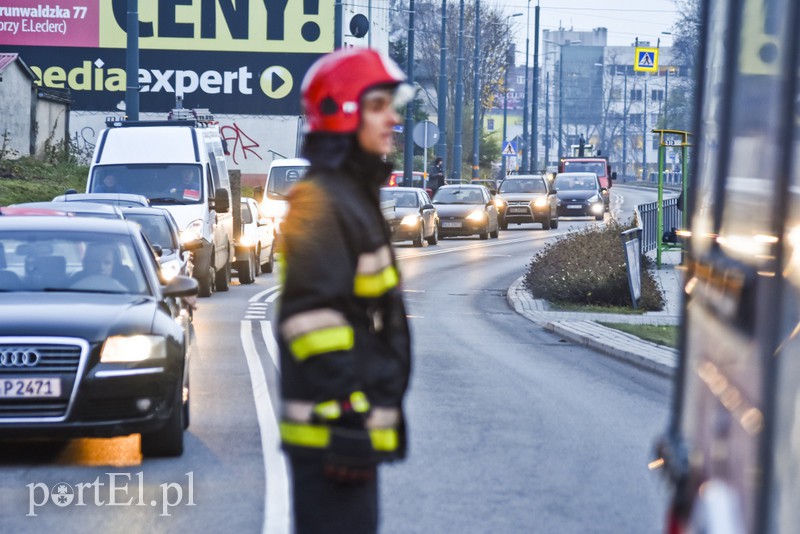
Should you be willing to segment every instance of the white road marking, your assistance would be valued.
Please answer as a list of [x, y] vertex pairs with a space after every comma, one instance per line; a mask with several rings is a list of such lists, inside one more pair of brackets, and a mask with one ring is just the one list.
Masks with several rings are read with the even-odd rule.
[[290, 525], [289, 475], [286, 460], [280, 449], [278, 424], [268, 389], [263, 367], [258, 356], [252, 334], [252, 329], [250, 321], [241, 321], [240, 336], [249, 369], [261, 439], [265, 473], [265, 481], [264, 520], [262, 530], [263, 534], [290, 534]]
[[274, 363], [276, 369], [280, 370], [280, 366], [279, 351], [277, 343], [273, 333], [272, 326], [270, 321], [260, 321], [262, 336], [267, 347], [268, 352]]
[[249, 302], [252, 303], [261, 300], [262, 297], [277, 290], [281, 287], [278, 285], [275, 286], [271, 287], [260, 292], [255, 295], [249, 299]]
[[528, 241], [543, 240], [559, 235], [564, 232], [558, 232], [560, 233], [516, 238], [499, 241], [495, 241], [490, 243], [479, 243], [429, 251], [405, 254], [396, 256], [398, 260], [413, 258], [430, 255], [442, 254], [472, 249], [506, 245], [516, 243]]

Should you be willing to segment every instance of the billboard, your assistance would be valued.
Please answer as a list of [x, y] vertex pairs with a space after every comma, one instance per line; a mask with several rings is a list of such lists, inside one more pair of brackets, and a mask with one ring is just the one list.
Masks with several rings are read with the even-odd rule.
[[[176, 94], [183, 94], [185, 107], [206, 107], [217, 113], [269, 115], [299, 115], [299, 86], [305, 71], [318, 56], [333, 49], [334, 0], [150, 0], [139, 3], [139, 29], [140, 65], [138, 80], [141, 88], [140, 111], [164, 111], [173, 107]], [[44, 87], [71, 90], [74, 110], [113, 111], [123, 102], [126, 83], [125, 60], [127, 37], [127, 0], [60, 0], [56, 3], [32, 2], [28, 0], [4, 0], [0, 10], [0, 52], [17, 52], [38, 76]]]

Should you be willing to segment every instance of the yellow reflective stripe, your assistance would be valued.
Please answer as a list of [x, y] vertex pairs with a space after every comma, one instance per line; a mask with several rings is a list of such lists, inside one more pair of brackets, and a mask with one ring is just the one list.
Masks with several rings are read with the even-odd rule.
[[339, 351], [344, 351], [352, 349], [354, 345], [354, 332], [352, 328], [348, 326], [340, 326], [318, 330], [298, 337], [290, 342], [290, 348], [296, 359], [301, 361], [313, 356], [325, 353]]
[[384, 269], [379, 273], [371, 275], [366, 275], [356, 274], [354, 281], [354, 294], [359, 297], [379, 297], [394, 287], [399, 283], [399, 276], [393, 265]]
[[324, 419], [338, 419], [341, 415], [341, 409], [339, 404], [337, 400], [332, 400], [317, 404], [313, 409], [314, 413], [323, 418]]
[[360, 391], [355, 391], [350, 396], [350, 402], [354, 412], [360, 413], [364, 413], [368, 412], [370, 408], [370, 404], [365, 394]]
[[391, 428], [387, 429], [374, 429], [369, 431], [370, 436], [374, 450], [386, 452], [395, 451], [398, 447], [399, 440], [396, 429]]
[[287, 444], [306, 447], [321, 448], [327, 447], [330, 441], [330, 431], [328, 427], [315, 425], [300, 424], [285, 422], [280, 422], [280, 432], [282, 441]]
[[280, 329], [284, 337], [290, 341], [296, 338], [309, 333], [327, 328], [343, 326], [350, 326], [344, 315], [340, 312], [330, 308], [321, 308], [294, 314], [284, 319], [281, 323]]

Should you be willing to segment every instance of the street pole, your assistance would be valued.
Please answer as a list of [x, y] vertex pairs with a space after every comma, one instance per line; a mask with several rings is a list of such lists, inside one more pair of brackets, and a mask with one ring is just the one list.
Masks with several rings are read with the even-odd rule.
[[[404, 131], [404, 173], [403, 180], [404, 186], [408, 187], [412, 186], [413, 168], [413, 158], [414, 144], [413, 140], [414, 116], [414, 101], [413, 99], [407, 104]], [[407, 83], [413, 87], [414, 83], [414, 32], [415, 0], [409, 0], [409, 18], [408, 41], [407, 64]]]
[[668, 130], [668, 85], [670, 69], [671, 67], [666, 68], [665, 80], [664, 103], [664, 121], [663, 128]]
[[440, 42], [440, 66], [438, 90], [438, 119], [437, 119], [440, 136], [435, 149], [436, 156], [442, 158], [442, 174], [446, 177], [446, 141], [447, 83], [446, 61], [447, 55], [446, 12], [447, 0], [442, 0], [441, 15], [442, 20]]
[[559, 45], [560, 52], [559, 55], [559, 108], [558, 131], [558, 162], [559, 166], [563, 155], [563, 144], [562, 140], [563, 132], [563, 102], [564, 98], [563, 91], [563, 44]]
[[475, 33], [473, 90], [473, 142], [472, 173], [472, 179], [477, 179], [479, 176], [479, 156], [480, 106], [480, 86], [479, 65], [480, 43], [480, 0], [475, 0]]
[[549, 72], [546, 72], [545, 102], [545, 128], [544, 145], [545, 151], [544, 155], [545, 171], [549, 165], [550, 145], [549, 116]]
[[623, 126], [622, 130], [623, 134], [623, 147], [622, 151], [623, 169], [623, 180], [627, 181], [627, 112], [628, 114], [627, 95], [628, 65], [624, 64], [624, 80], [623, 103]]
[[139, 84], [138, 80], [139, 64], [139, 31], [138, 8], [138, 0], [128, 0], [127, 7], [127, 29], [126, 70], [126, 94], [125, 99], [127, 120], [135, 121], [139, 121]]
[[649, 177], [647, 173], [647, 104], [648, 76], [646, 72], [645, 74], [643, 102], [644, 103], [643, 110], [642, 124], [643, 132], [642, 140], [643, 146], [642, 173], [644, 181], [648, 181]]
[[334, 9], [334, 49], [341, 49], [343, 42], [343, 7], [342, 0], [335, 0]]
[[[507, 168], [507, 161], [506, 157], [502, 152], [507, 139], [507, 105], [508, 83], [508, 71], [511, 65], [515, 63], [515, 59], [511, 53], [511, 49], [507, 49], [506, 54], [504, 77], [503, 115], [503, 125], [501, 145], [501, 179], [505, 179]], [[523, 13], [515, 13], [505, 18], [507, 31], [506, 32], [508, 36], [510, 34], [509, 19], [514, 17], [521, 16]]]
[[459, 5], [459, 21], [457, 63], [456, 92], [454, 127], [453, 168], [452, 180], [460, 184], [462, 168], [462, 132], [463, 98], [463, 64], [464, 60], [463, 49], [464, 27], [464, 0], [460, 0]]
[[531, 171], [535, 171], [539, 170], [538, 155], [539, 138], [538, 123], [539, 82], [539, 69], [538, 65], [539, 47], [539, 34], [540, 8], [538, 0], [535, 9], [534, 64], [533, 71], [533, 100], [532, 123], [532, 141], [529, 145], [531, 148], [531, 154], [532, 162]]
[[528, 0], [527, 5], [526, 34], [525, 63], [525, 79], [524, 88], [523, 111], [523, 131], [521, 147], [519, 147], [522, 153], [521, 169], [523, 173], [529, 172], [528, 163], [529, 133], [528, 132], [528, 98], [529, 86], [528, 82], [529, 74], [529, 41], [530, 19], [530, 0]]

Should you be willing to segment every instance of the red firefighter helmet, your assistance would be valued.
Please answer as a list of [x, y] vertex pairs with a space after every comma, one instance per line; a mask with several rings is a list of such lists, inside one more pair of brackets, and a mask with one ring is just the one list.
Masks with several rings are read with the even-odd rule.
[[394, 61], [383, 56], [371, 49], [363, 48], [349, 48], [338, 50], [321, 57], [310, 68], [305, 76], [301, 87], [302, 103], [307, 120], [307, 131], [343, 134], [356, 132], [360, 123], [359, 102], [360, 98], [367, 89], [378, 86], [397, 86], [407, 78]]

